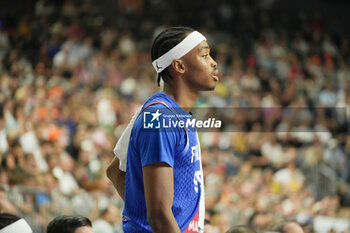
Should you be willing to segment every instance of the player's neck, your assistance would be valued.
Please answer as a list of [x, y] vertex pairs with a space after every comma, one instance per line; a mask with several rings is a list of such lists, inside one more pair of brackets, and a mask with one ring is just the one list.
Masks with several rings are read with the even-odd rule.
[[195, 92], [190, 90], [185, 87], [187, 86], [180, 88], [176, 88], [170, 85], [166, 84], [164, 86], [164, 90], [163, 92], [175, 100], [176, 103], [181, 107], [185, 109], [191, 108], [198, 97], [198, 92]]

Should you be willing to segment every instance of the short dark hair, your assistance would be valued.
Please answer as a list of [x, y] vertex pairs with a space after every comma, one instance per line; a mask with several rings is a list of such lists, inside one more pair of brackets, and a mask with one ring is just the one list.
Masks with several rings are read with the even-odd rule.
[[47, 233], [74, 233], [76, 229], [80, 227], [87, 226], [92, 227], [92, 223], [91, 222], [87, 217], [76, 215], [72, 216], [66, 215], [62, 215], [57, 217], [56, 217], [52, 220], [50, 222], [47, 227]]
[[[154, 40], [151, 50], [151, 58], [153, 62], [155, 60], [167, 52], [174, 47], [184, 39], [187, 35], [188, 34], [194, 31], [195, 30], [189, 27], [171, 27], [164, 30], [160, 33], [158, 35]], [[170, 77], [168, 73], [168, 69], [164, 69], [161, 73], [158, 74], [158, 87], [160, 84], [160, 79], [162, 78], [165, 83], [166, 79]]]
[[0, 229], [2, 229], [11, 224], [19, 220], [20, 218], [20, 217], [7, 213], [0, 213]]

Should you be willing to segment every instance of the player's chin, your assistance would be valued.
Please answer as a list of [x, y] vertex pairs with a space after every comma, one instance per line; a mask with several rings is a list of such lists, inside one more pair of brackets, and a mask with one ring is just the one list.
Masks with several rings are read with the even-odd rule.
[[211, 90], [214, 90], [218, 81], [218, 78], [217, 77], [213, 77], [213, 79], [211, 83]]
[[203, 91], [210, 91], [214, 90], [216, 86], [217, 80], [213, 79], [209, 79], [207, 83], [205, 84], [207, 85], [203, 85], [201, 89]]
[[210, 87], [208, 84], [207, 86], [203, 86], [198, 90], [201, 91], [211, 91], [215, 89], [216, 85], [212, 86], [214, 85], [210, 85]]
[[207, 85], [206, 90], [206, 91], [210, 91], [214, 90], [216, 86], [216, 82], [213, 83], [209, 84], [211, 85]]

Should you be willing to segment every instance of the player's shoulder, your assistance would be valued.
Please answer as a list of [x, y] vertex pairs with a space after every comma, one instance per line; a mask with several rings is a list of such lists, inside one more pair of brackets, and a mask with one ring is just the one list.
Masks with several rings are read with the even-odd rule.
[[162, 105], [165, 107], [171, 108], [172, 107], [176, 107], [178, 106], [175, 101], [170, 98], [169, 96], [162, 92], [160, 92], [155, 94], [148, 99], [143, 106], [143, 110], [144, 109], [150, 106], [154, 106], [156, 105], [157, 107]]
[[148, 99], [143, 105], [135, 122], [136, 128], [141, 128], [136, 126], [142, 126], [145, 120], [144, 118], [148, 116], [149, 115], [153, 117], [153, 116], [157, 118], [158, 115], [161, 116], [171, 113], [173, 105], [169, 99], [168, 96], [161, 92], [155, 94]]

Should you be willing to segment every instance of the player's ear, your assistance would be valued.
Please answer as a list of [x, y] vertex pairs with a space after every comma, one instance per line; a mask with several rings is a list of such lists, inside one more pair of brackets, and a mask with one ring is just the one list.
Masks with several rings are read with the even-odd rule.
[[172, 66], [175, 71], [182, 74], [185, 72], [185, 67], [182, 60], [178, 59], [179, 60], [173, 60], [172, 62]]

